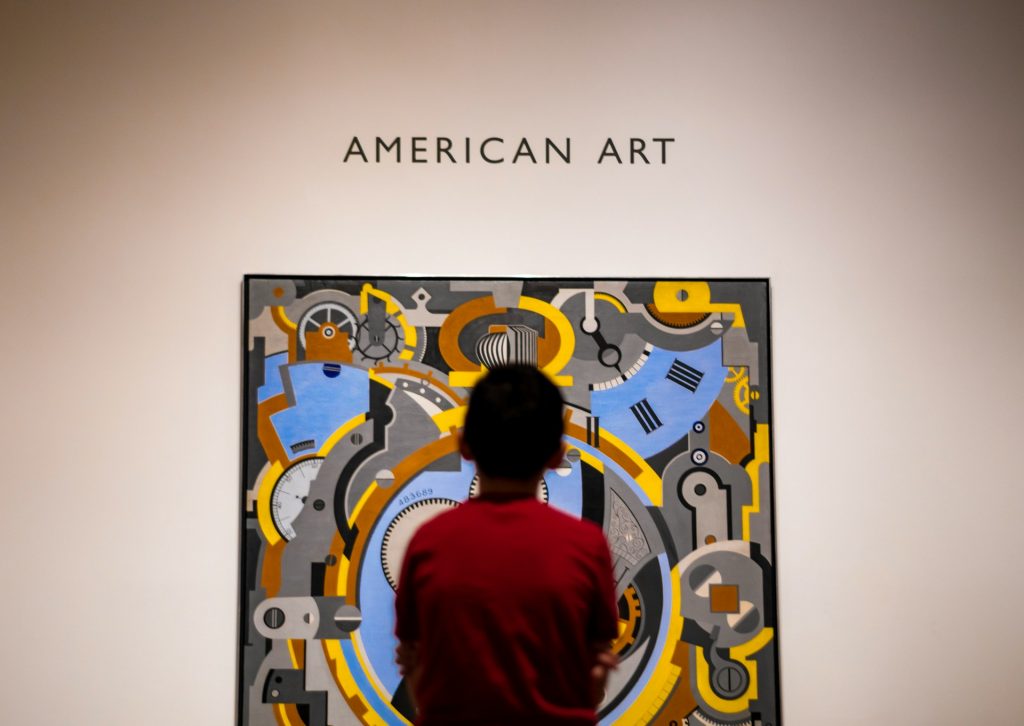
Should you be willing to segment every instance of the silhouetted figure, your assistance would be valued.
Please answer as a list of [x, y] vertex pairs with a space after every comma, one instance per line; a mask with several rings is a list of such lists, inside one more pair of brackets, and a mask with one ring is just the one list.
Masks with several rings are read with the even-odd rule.
[[543, 472], [561, 465], [565, 452], [562, 396], [555, 385], [535, 367], [516, 365], [492, 369], [473, 389], [459, 447], [464, 458], [476, 462], [479, 495], [424, 524], [410, 542], [400, 576], [397, 597], [398, 662], [418, 709], [416, 723], [422, 726], [444, 724], [594, 724], [608, 671], [616, 663], [608, 645], [618, 635], [614, 582], [608, 543], [599, 527], [549, 507], [536, 497]]

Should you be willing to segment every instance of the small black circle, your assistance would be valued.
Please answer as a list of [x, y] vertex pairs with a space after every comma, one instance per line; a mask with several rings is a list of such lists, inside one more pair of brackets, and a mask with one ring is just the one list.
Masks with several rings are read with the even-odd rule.
[[693, 424], [692, 428], [694, 432], [698, 433], [702, 433], [705, 429], [705, 425], [703, 421], [698, 421]]
[[271, 607], [264, 613], [264, 622], [268, 628], [275, 629], [279, 628], [285, 623], [285, 615], [282, 609], [275, 607]]
[[358, 433], [353, 433], [350, 438], [351, 443], [358, 446], [362, 443], [363, 439], [362, 434]]
[[330, 554], [326, 556], [324, 561], [327, 566], [333, 566], [337, 564], [337, 558], [334, 554]]
[[733, 663], [730, 663], [723, 666], [714, 673], [713, 680], [713, 687], [722, 696], [731, 698], [742, 692], [747, 687], [747, 676], [745, 671]]
[[614, 367], [618, 365], [621, 360], [621, 352], [617, 346], [608, 346], [601, 349], [599, 354], [600, 362], [607, 367]]
[[707, 489], [704, 484], [697, 484], [694, 489], [695, 494], [698, 496], [702, 496], [706, 493]]
[[275, 676], [275, 680], [274, 678], [275, 683], [282, 683], [283, 681], [283, 677], [279, 676]]
[[321, 499], [315, 499], [313, 505], [314, 509], [317, 511], [322, 511], [325, 507], [325, 502]]

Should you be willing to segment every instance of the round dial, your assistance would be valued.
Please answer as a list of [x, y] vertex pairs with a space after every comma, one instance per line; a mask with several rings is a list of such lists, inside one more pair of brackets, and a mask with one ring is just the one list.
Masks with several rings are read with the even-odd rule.
[[323, 459], [319, 457], [303, 459], [290, 467], [283, 473], [275, 484], [271, 496], [271, 514], [275, 527], [284, 539], [290, 541], [297, 536], [292, 524], [303, 509], [309, 493], [311, 484], [318, 474]]
[[349, 334], [349, 348], [353, 347], [358, 325], [354, 314], [342, 304], [328, 301], [316, 304], [309, 308], [302, 316], [297, 324], [298, 338], [303, 350], [307, 347], [307, 334], [321, 332], [327, 338], [334, 337], [337, 333], [344, 332]]
[[459, 502], [447, 498], [435, 497], [420, 500], [411, 504], [396, 515], [384, 533], [381, 551], [381, 562], [385, 576], [391, 587], [397, 590], [398, 582], [405, 553], [412, 536], [423, 524], [444, 512], [459, 507]]
[[401, 338], [397, 324], [389, 317], [380, 318], [375, 320], [368, 316], [359, 325], [355, 340], [354, 349], [360, 353], [364, 358], [375, 364], [388, 359], [397, 351], [401, 344]]
[[[548, 503], [549, 499], [549, 491], [547, 482], [543, 477], [538, 481], [537, 494], [537, 499], [543, 503]], [[473, 499], [479, 497], [479, 474], [473, 476], [468, 495], [469, 498]]]

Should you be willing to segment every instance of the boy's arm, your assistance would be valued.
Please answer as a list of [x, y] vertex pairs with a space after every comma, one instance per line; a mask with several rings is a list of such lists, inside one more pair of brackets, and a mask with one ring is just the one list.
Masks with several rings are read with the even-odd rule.
[[399, 672], [405, 679], [407, 692], [414, 709], [416, 708], [415, 699], [415, 687], [418, 681], [419, 673], [418, 642], [400, 641], [396, 649], [396, 661], [399, 667]]
[[396, 649], [396, 662], [399, 667], [399, 674], [410, 680], [414, 674], [418, 672], [418, 644], [413, 642], [400, 641]]
[[594, 664], [591, 670], [591, 702], [596, 709], [604, 699], [608, 676], [609, 672], [618, 666], [618, 657], [612, 652], [607, 644], [594, 645]]

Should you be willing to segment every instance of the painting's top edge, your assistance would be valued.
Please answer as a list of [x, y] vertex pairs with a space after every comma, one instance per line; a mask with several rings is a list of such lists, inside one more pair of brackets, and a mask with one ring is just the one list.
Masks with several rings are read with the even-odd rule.
[[666, 275], [654, 276], [606, 275], [583, 276], [497, 275], [420, 275], [342, 274], [267, 274], [247, 273], [243, 275], [243, 281], [266, 279], [318, 280], [362, 280], [366, 279], [385, 280], [470, 280], [493, 281], [543, 281], [547, 280], [564, 281], [622, 280], [629, 281], [661, 281], [665, 280], [684, 281], [738, 282], [760, 282], [769, 283], [771, 278], [767, 276], [753, 276], [749, 277], [679, 276]]

